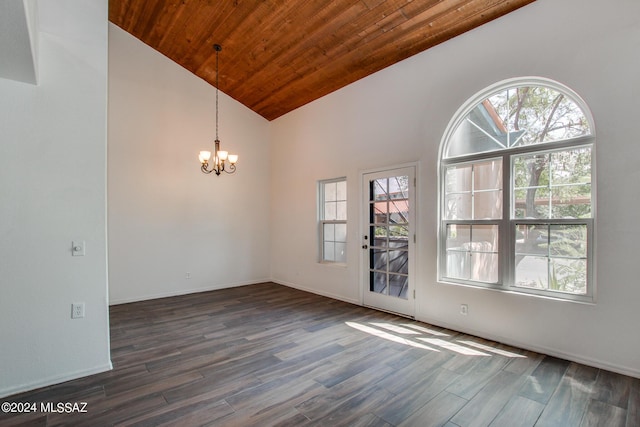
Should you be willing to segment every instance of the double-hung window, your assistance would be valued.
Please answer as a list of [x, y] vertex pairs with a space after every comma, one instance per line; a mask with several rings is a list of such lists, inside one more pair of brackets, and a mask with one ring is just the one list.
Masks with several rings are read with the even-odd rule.
[[322, 262], [339, 263], [346, 263], [347, 223], [347, 195], [346, 178], [338, 178], [340, 179], [324, 180], [319, 182], [319, 215], [320, 237], [320, 258]]
[[439, 280], [575, 300], [592, 301], [594, 296], [593, 275], [593, 245], [595, 202], [594, 173], [595, 139], [592, 120], [584, 102], [574, 93], [562, 85], [545, 79], [528, 78], [495, 85], [470, 100], [453, 118], [443, 140], [440, 164]]

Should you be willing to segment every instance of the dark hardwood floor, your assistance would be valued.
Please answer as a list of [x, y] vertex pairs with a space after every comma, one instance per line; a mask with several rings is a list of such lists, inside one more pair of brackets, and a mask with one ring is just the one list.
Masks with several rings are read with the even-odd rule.
[[[6, 398], [0, 402], [36, 402], [39, 412], [21, 415], [0, 414], [0, 426], [162, 426], [438, 426], [640, 426], [640, 380], [508, 346], [270, 283], [111, 307], [112, 371]], [[86, 414], [40, 413], [40, 402], [86, 402]]]

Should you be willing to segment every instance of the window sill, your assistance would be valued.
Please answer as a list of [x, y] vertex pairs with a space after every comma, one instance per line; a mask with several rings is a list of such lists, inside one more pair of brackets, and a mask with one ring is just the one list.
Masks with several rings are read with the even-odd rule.
[[485, 286], [466, 283], [453, 282], [440, 279], [436, 281], [436, 285], [456, 286], [489, 291], [526, 297], [531, 297], [561, 302], [575, 303], [584, 305], [595, 306], [596, 304], [596, 299], [592, 296], [584, 296], [568, 294], [554, 295], [532, 292], [520, 291], [489, 285]]
[[347, 267], [347, 263], [339, 262], [323, 261], [319, 261], [318, 264], [326, 266], [342, 268], [346, 268]]

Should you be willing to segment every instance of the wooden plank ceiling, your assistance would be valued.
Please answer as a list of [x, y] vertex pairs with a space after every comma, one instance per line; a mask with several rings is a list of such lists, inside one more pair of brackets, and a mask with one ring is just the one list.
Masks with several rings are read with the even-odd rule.
[[222, 46], [219, 59], [219, 89], [267, 119], [271, 120], [377, 71], [524, 6], [533, 0], [109, 0], [109, 19], [113, 23], [211, 84], [215, 83], [215, 43]]

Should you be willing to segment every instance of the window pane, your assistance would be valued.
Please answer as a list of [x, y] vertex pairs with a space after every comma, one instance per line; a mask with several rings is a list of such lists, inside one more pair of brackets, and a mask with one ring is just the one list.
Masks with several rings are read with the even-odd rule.
[[451, 166], [447, 168], [445, 176], [445, 187], [446, 193], [461, 192], [471, 192], [471, 175], [472, 169], [471, 165], [463, 165], [461, 166]]
[[498, 240], [499, 234], [497, 225], [472, 225], [472, 251], [481, 252], [498, 252]]
[[446, 249], [449, 250], [453, 249], [460, 250], [467, 250], [462, 248], [462, 247], [470, 242], [471, 238], [471, 227], [467, 225], [459, 225], [453, 224], [447, 226], [447, 232]]
[[550, 256], [555, 257], [582, 258], [586, 258], [587, 254], [587, 225], [550, 225]]
[[334, 261], [337, 262], [346, 262], [346, 244], [344, 243], [335, 243], [334, 248], [335, 248], [334, 257]]
[[470, 263], [468, 259], [469, 258], [469, 254], [465, 252], [455, 252], [447, 252], [446, 257], [446, 276], [452, 278], [465, 279], [469, 279], [469, 271]]
[[329, 221], [338, 219], [337, 218], [336, 211], [336, 203], [334, 202], [328, 202], [324, 203], [324, 215], [323, 219], [325, 220], [329, 220]]
[[473, 253], [470, 258], [471, 262], [470, 270], [470, 279], [476, 281], [488, 283], [498, 283], [498, 255], [489, 253]]
[[544, 257], [526, 256], [516, 256], [515, 286], [538, 289], [548, 289], [548, 258]]
[[551, 279], [550, 290], [575, 294], [586, 294], [587, 290], [587, 260], [556, 259], [552, 259]]
[[336, 200], [341, 201], [346, 201], [347, 199], [347, 190], [346, 181], [340, 181], [336, 183]]
[[498, 191], [492, 191], [476, 193], [474, 195], [474, 219], [502, 219], [502, 200], [503, 198], [501, 189]]
[[591, 134], [587, 118], [576, 102], [566, 95], [550, 87], [538, 86], [522, 86], [503, 89], [489, 96], [478, 104], [464, 117], [447, 142], [444, 158], [476, 153], [481, 153], [528, 145], [567, 140]]
[[336, 209], [335, 219], [338, 220], [346, 220], [347, 218], [347, 202], [345, 201], [340, 201], [335, 203]]
[[548, 225], [526, 225], [520, 224], [516, 226], [515, 246], [516, 252], [516, 259], [518, 255], [533, 255], [548, 256], [549, 252], [548, 237]]
[[551, 152], [551, 180], [553, 185], [576, 183], [591, 183], [591, 148], [586, 147], [577, 149]]
[[471, 219], [471, 203], [472, 197], [470, 192], [466, 194], [455, 194], [447, 195], [445, 199], [445, 219], [452, 220], [466, 220]]
[[490, 161], [473, 164], [473, 186], [475, 191], [495, 189], [495, 190], [502, 189], [502, 159], [495, 159]]
[[[320, 260], [328, 262], [345, 262], [346, 253], [347, 227], [346, 221], [347, 217], [346, 186], [346, 180], [340, 179], [341, 180], [319, 181], [319, 212], [321, 227], [318, 238], [321, 249]], [[330, 223], [332, 222], [341, 221], [336, 223]]]
[[335, 261], [335, 257], [334, 244], [333, 242], [324, 242], [324, 253], [323, 251], [324, 257], [322, 258], [326, 261]]
[[552, 198], [552, 209], [551, 213], [553, 218], [591, 218], [591, 189], [589, 184], [585, 185], [569, 186], [554, 187], [551, 192]]
[[336, 224], [334, 225], [335, 235], [334, 240], [337, 242], [346, 242], [346, 238], [347, 230], [346, 224]]
[[335, 182], [330, 182], [332, 183], [325, 183], [324, 186], [324, 200], [327, 201], [334, 201], [336, 200], [337, 186]]
[[335, 239], [335, 225], [333, 224], [324, 224], [323, 229], [324, 227], [323, 234], [323, 240], [326, 241], [334, 241]]

